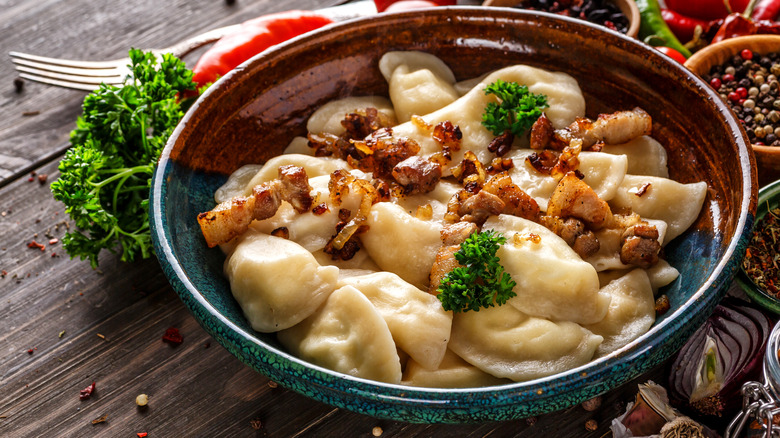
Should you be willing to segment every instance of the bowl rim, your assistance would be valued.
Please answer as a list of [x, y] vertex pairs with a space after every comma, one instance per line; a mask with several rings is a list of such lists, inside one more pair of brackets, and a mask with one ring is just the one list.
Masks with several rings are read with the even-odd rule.
[[[751, 299], [766, 309], [780, 315], [780, 298], [774, 297], [767, 293], [763, 288], [759, 287], [745, 271], [742, 263], [740, 261], [739, 268], [739, 273], [735, 278], [740, 286]], [[769, 209], [780, 207], [780, 179], [768, 185], [761, 188], [758, 193], [758, 203], [755, 218], [754, 227], [750, 234], [752, 236], [755, 227], [762, 218], [767, 214]]]
[[[712, 273], [690, 298], [666, 318], [652, 326], [650, 330], [618, 351], [562, 373], [529, 381], [508, 383], [503, 385], [472, 388], [422, 388], [372, 381], [343, 374], [311, 364], [263, 342], [251, 333], [240, 328], [225, 317], [198, 291], [180, 265], [171, 246], [171, 236], [162, 215], [166, 181], [172, 169], [171, 151], [180, 134], [200, 105], [231, 88], [223, 86], [234, 77], [250, 67], [287, 50], [294, 50], [295, 45], [326, 33], [351, 27], [356, 23], [381, 22], [411, 18], [420, 13], [447, 15], [462, 14], [493, 17], [497, 14], [511, 14], [513, 19], [534, 20], [541, 15], [546, 19], [560, 20], [612, 34], [629, 44], [638, 45], [647, 50], [649, 62], [662, 62], [682, 73], [708, 93], [712, 99], [718, 98], [716, 93], [691, 71], [638, 41], [622, 34], [582, 20], [509, 8], [488, 8], [472, 6], [454, 6], [363, 17], [332, 24], [310, 33], [299, 36], [257, 55], [220, 79], [198, 98], [173, 132], [163, 151], [152, 181], [150, 214], [153, 240], [158, 258], [172, 285], [198, 319], [198, 311], [205, 310], [208, 316], [240, 336], [242, 340], [292, 363], [306, 368], [326, 379], [345, 380], [355, 385], [355, 392], [408, 408], [430, 408], [432, 403], [450, 409], [474, 408], [474, 401], [490, 396], [492, 400], [490, 408], [507, 407], [516, 404], [519, 398], [544, 395], [544, 387], [554, 395], [561, 395], [580, 390], [584, 386], [594, 387], [594, 396], [628, 381], [629, 377], [619, 379], [616, 385], [612, 373], [612, 368], [639, 360], [660, 361], [653, 354], [651, 342], [662, 332], [679, 330], [693, 319], [703, 320], [725, 293], [727, 284], [737, 269], [729, 262], [746, 244], [746, 226], [752, 224], [752, 214], [755, 210], [755, 161], [743, 137], [735, 136], [739, 163], [743, 175], [751, 175], [742, 179], [743, 196], [734, 237], [725, 247], [721, 260], [712, 267]], [[719, 108], [732, 130], [738, 133], [739, 123], [729, 108]], [[718, 296], [717, 300], [703, 299], [704, 293]], [[232, 351], [216, 333], [208, 332]], [[454, 396], [447, 399], [435, 399], [436, 394]], [[350, 409], [331, 400], [329, 403]], [[641, 343], [647, 343], [644, 349], [639, 347]], [[502, 397], [500, 402], [493, 397]]]

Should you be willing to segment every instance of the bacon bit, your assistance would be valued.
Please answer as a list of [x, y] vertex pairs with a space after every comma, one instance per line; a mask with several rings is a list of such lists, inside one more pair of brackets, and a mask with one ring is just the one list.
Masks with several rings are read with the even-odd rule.
[[79, 396], [80, 400], [85, 400], [89, 398], [95, 390], [96, 389], [96, 385], [94, 381], [88, 386], [80, 391]]
[[270, 234], [274, 236], [279, 237], [286, 239], [289, 239], [290, 233], [289, 235], [289, 231], [287, 227], [280, 227], [275, 229], [274, 229]]
[[659, 296], [655, 303], [655, 307], [656, 315], [659, 316], [665, 314], [670, 308], [670, 303], [669, 299], [667, 295], [663, 294], [663, 295]]
[[93, 425], [105, 422], [107, 421], [107, 415], [104, 415], [100, 417], [91, 421], [91, 422]]
[[321, 215], [329, 211], [329, 209], [326, 203], [322, 203], [317, 205], [312, 209], [312, 213], [316, 215]]
[[646, 183], [641, 186], [641, 187], [637, 188], [635, 187], [628, 190], [628, 192], [633, 194], [639, 197], [643, 196], [651, 187], [653, 185], [650, 183]]
[[165, 333], [162, 337], [163, 341], [174, 345], [178, 345], [183, 342], [183, 338], [178, 329], [173, 327], [167, 329]]
[[146, 432], [140, 432], [138, 433], [137, 434], [138, 438], [144, 438], [148, 436], [148, 433]]
[[549, 150], [543, 150], [541, 151], [532, 153], [526, 158], [526, 162], [535, 170], [544, 175], [550, 175], [552, 169], [558, 161], [558, 154]]
[[30, 248], [40, 249], [41, 251], [45, 251], [46, 248], [45, 245], [41, 244], [34, 240], [31, 241], [31, 242], [27, 244], [27, 247]]
[[49, 240], [49, 245], [53, 245], [58, 243], [59, 241], [59, 239], [55, 238], [53, 238]]

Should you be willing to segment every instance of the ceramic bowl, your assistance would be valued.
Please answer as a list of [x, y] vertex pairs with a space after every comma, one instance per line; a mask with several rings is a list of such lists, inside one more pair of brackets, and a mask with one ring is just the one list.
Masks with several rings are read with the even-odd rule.
[[[740, 266], [740, 272], [736, 278], [738, 283], [750, 298], [754, 302], [775, 313], [780, 314], [780, 299], [768, 293], [765, 289], [758, 286], [752, 280], [746, 273], [744, 269]], [[767, 211], [780, 207], [780, 179], [766, 186], [762, 187], [758, 194], [758, 204], [756, 216], [756, 223], [769, 212]]]
[[[738, 269], [756, 208], [755, 166], [737, 120], [709, 86], [685, 68], [635, 40], [580, 20], [505, 8], [445, 7], [377, 16], [345, 22], [299, 37], [253, 58], [214, 84], [191, 108], [166, 145], [154, 177], [151, 193], [151, 225], [156, 254], [171, 284], [198, 321], [225, 348], [249, 366], [285, 386], [320, 401], [373, 416], [411, 422], [451, 423], [508, 420], [559, 410], [608, 391], [669, 358], [710, 314]], [[654, 117], [654, 136], [667, 147], [671, 177], [683, 183], [706, 181], [710, 188], [701, 215], [688, 231], [665, 248], [668, 261], [682, 273], [665, 291], [672, 305], [647, 333], [617, 352], [567, 372], [537, 380], [492, 387], [442, 390], [378, 383], [340, 374], [308, 363], [285, 352], [273, 335], [254, 333], [232, 296], [222, 270], [224, 255], [217, 249], [207, 249], [195, 216], [214, 207], [213, 193], [227, 178], [226, 174], [247, 163], [260, 163], [280, 153], [294, 136], [305, 134], [305, 122], [316, 108], [331, 100], [349, 95], [387, 94], [387, 86], [376, 65], [381, 55], [390, 50], [422, 50], [436, 55], [453, 68], [457, 79], [473, 78], [510, 64], [523, 63], [569, 73], [580, 82], [591, 118], [600, 113], [640, 106]]]
[[[629, 21], [629, 26], [626, 35], [630, 37], [636, 38], [638, 34], [640, 25], [640, 17], [639, 10], [634, 0], [613, 0], [613, 3], [625, 14]], [[524, 2], [524, 0], [486, 0], [482, 3], [483, 6], [506, 7], [512, 7], [520, 4]]]
[[[703, 76], [709, 73], [711, 68], [722, 64], [745, 49], [749, 49], [758, 55], [780, 51], [780, 35], [752, 35], [728, 39], [708, 46], [696, 52], [683, 64], [699, 76]], [[780, 178], [780, 147], [776, 147], [752, 144], [752, 148], [755, 154], [757, 163], [759, 182], [762, 186], [772, 182]]]

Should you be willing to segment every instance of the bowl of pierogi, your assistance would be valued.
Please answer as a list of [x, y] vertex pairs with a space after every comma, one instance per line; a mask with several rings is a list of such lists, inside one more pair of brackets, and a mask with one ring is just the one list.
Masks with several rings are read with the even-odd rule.
[[450, 423], [509, 420], [560, 410], [620, 386], [670, 357], [709, 315], [737, 271], [756, 209], [755, 163], [739, 123], [710, 87], [689, 71], [629, 37], [578, 20], [503, 8], [445, 7], [377, 16], [336, 24], [265, 51], [217, 81], [190, 109], [164, 149], [151, 190], [151, 217], [156, 253], [172, 286], [201, 325], [238, 359], [281, 385], [325, 403], [382, 418], [413, 422]]

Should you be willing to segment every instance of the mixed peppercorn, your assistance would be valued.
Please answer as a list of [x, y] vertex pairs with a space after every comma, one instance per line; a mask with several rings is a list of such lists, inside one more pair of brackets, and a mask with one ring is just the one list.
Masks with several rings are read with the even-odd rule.
[[758, 55], [746, 49], [725, 63], [712, 68], [709, 75], [703, 77], [720, 94], [722, 99], [729, 104], [745, 128], [751, 144], [780, 146], [780, 84], [777, 80], [780, 76], [780, 53], [773, 53], [765, 55]]
[[610, 29], [618, 31], [625, 34], [629, 26], [629, 21], [623, 12], [619, 9], [615, 3], [609, 0], [527, 0], [516, 6], [518, 8], [548, 12], [582, 19], [597, 24], [602, 25]]

